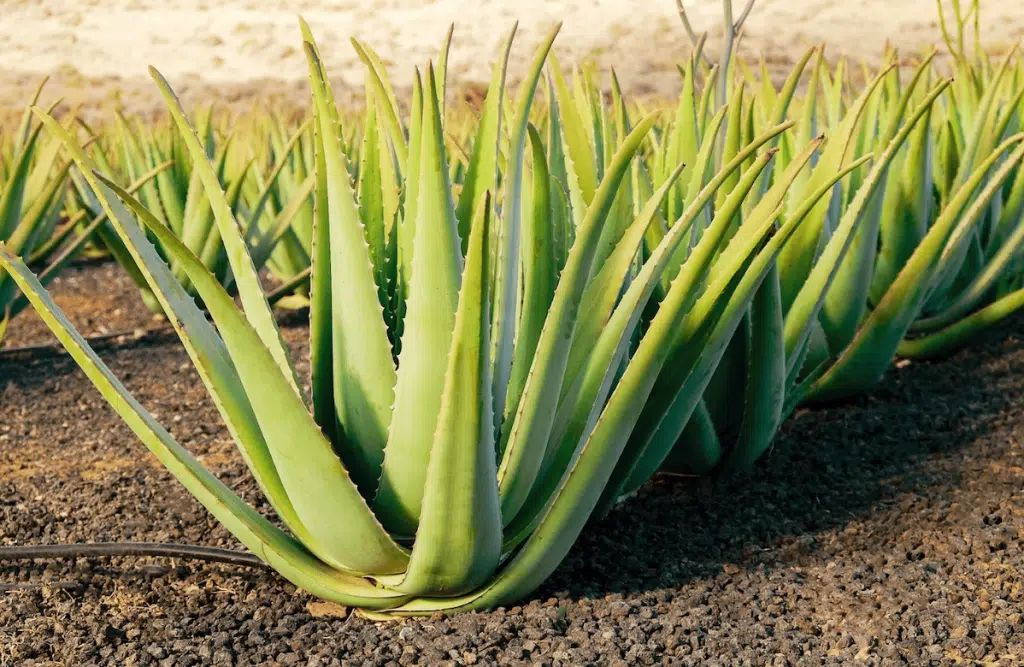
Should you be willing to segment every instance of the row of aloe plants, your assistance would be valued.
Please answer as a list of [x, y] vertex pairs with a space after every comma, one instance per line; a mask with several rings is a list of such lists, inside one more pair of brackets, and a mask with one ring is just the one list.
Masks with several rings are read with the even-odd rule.
[[[99, 134], [33, 106], [8, 154], [37, 156], [4, 161], [3, 227], [17, 230], [0, 252], [0, 285], [32, 305], [131, 429], [190, 492], [250, 550], [297, 585], [321, 597], [380, 614], [403, 615], [493, 607], [523, 597], [550, 576], [585, 527], [661, 470], [703, 473], [748, 465], [767, 450], [784, 418], [798, 405], [867, 391], [898, 354], [923, 357], [944, 353], [1021, 306], [1024, 221], [1024, 66], [1015, 50], [999, 61], [956, 51], [952, 80], [927, 56], [909, 78], [898, 75], [895, 52], [858, 86], [846, 64], [828, 65], [819, 49], [811, 49], [780, 88], [735, 57], [721, 77], [697, 49], [683, 66], [681, 98], [671, 109], [650, 111], [626, 101], [613, 74], [610, 96], [603, 94], [592, 72], [576, 69], [568, 80], [551, 52], [555, 31], [538, 48], [513, 96], [505, 80], [515, 30], [506, 38], [478, 118], [446, 107], [447, 36], [438, 61], [414, 73], [410, 106], [403, 111], [380, 59], [368, 46], [353, 42], [366, 67], [366, 111], [356, 118], [339, 112], [311, 32], [302, 24], [313, 105], [312, 119], [293, 128], [264, 116], [226, 133], [206, 114], [190, 120], [162, 75], [152, 70], [172, 119], [159, 133], [123, 119]], [[54, 248], [93, 243], [119, 260], [175, 329], [279, 523], [264, 518], [200, 465], [125, 389], [69, 323], [28, 265], [41, 259], [22, 236], [49, 237], [63, 203], [69, 232]], [[309, 305], [311, 385], [302, 386], [259, 276], [263, 266], [272, 270]]]

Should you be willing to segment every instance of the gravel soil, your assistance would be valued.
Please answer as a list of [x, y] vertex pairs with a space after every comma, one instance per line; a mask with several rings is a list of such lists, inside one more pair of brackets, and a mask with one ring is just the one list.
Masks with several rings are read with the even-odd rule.
[[[871, 395], [825, 409], [802, 410], [786, 424], [771, 453], [748, 473], [724, 479], [658, 479], [602, 521], [588, 527], [564, 563], [544, 587], [514, 607], [447, 618], [375, 623], [317, 601], [269, 571], [164, 559], [0, 562], [0, 667], [44, 665], [339, 665], [439, 664], [626, 665], [1024, 665], [1024, 543], [1024, 319], [1017, 318], [945, 362], [899, 364]], [[0, 544], [42, 544], [118, 540], [174, 542], [240, 548], [135, 440], [67, 356], [46, 350], [0, 352]], [[106, 341], [99, 354], [144, 404], [209, 468], [263, 510], [258, 493], [180, 345], [167, 333]], [[144, 311], [129, 282], [111, 265], [71, 269], [53, 285], [59, 302], [86, 334], [166, 326]], [[44, 344], [50, 339], [32, 312], [12, 322], [7, 347]], [[292, 321], [283, 334], [303, 362], [305, 326]]]

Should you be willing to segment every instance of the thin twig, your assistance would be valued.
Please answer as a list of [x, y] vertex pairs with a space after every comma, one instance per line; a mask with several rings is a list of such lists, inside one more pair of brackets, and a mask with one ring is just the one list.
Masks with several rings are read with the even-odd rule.
[[[125, 330], [92, 336], [85, 339], [90, 346], [100, 343], [125, 337], [131, 337], [135, 342], [148, 338], [175, 332], [172, 326], [166, 326], [153, 329], [133, 330]], [[0, 359], [21, 355], [33, 355], [41, 353], [57, 354], [63, 347], [59, 342], [42, 344], [13, 347], [0, 347]]]
[[[689, 19], [683, 0], [676, 0], [677, 12], [692, 45], [696, 48], [700, 38], [694, 29]], [[701, 52], [701, 59], [709, 66], [711, 65], [710, 59]]]
[[0, 547], [0, 562], [17, 560], [133, 557], [163, 557], [194, 560], [265, 569], [269, 567], [257, 557], [251, 554], [219, 548], [163, 543], [146, 543], [124, 542], [122, 543], [81, 543], [61, 545], [33, 545]]
[[736, 21], [735, 26], [736, 30], [738, 31], [742, 28], [750, 13], [754, 6], [755, 0], [748, 0], [747, 4]]
[[78, 581], [54, 581], [50, 582], [22, 583], [8, 584], [0, 583], [0, 593], [31, 591], [46, 588], [50, 588], [60, 590], [76, 590], [82, 588], [82, 583]]

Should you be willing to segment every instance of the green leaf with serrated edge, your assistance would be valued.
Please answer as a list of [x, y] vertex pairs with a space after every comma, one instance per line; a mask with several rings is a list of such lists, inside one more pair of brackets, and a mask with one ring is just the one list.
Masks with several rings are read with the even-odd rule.
[[[71, 243], [82, 245], [90, 240], [93, 232], [101, 225], [107, 224], [105, 211], [100, 210], [88, 223], [84, 228], [79, 229], [78, 225], [87, 215], [93, 213], [93, 208], [79, 210], [66, 221], [58, 232], [34, 252], [27, 262], [30, 266], [45, 262], [59, 248], [63, 246], [65, 241], [73, 233], [78, 235], [77, 240]], [[134, 194], [145, 183], [151, 180], [168, 169], [173, 164], [169, 160], [156, 166], [128, 187], [127, 192]], [[39, 279], [46, 286], [45, 275], [51, 272], [52, 264]], [[67, 253], [65, 248], [68, 260], [73, 259], [73, 253]], [[145, 285], [145, 280], [141, 279], [141, 284]]]
[[[382, 102], [383, 120], [389, 134], [398, 157], [400, 170], [405, 173], [410, 155], [410, 145], [406, 143], [406, 136], [400, 120], [399, 109], [395, 94], [381, 62], [379, 58], [373, 50], [352, 38], [351, 42], [359, 57], [366, 67], [369, 76], [368, 81], [375, 91], [375, 97]], [[308, 27], [304, 26], [303, 29], [305, 41], [313, 43], [308, 34]]]
[[[750, 247], [748, 240], [735, 244], [730, 244], [731, 233], [736, 227], [734, 220], [742, 218], [741, 207], [744, 201], [754, 189], [759, 178], [778, 149], [771, 149], [762, 155], [753, 168], [746, 170], [730, 195], [722, 202], [705, 234], [710, 236], [708, 243], [702, 238], [695, 251], [700, 253], [694, 265], [684, 264], [686, 279], [694, 287], [688, 298], [688, 304], [695, 302], [699, 297], [698, 287], [708, 283], [714, 284], [723, 270], [727, 276], [736, 270], [736, 266], [748, 260], [757, 247]], [[741, 222], [741, 228], [753, 229], [753, 239], [762, 238], [767, 231], [758, 227], [758, 220], [763, 225], [767, 219], [774, 222], [782, 206], [781, 193], [764, 199], [764, 206], [758, 206]], [[706, 387], [700, 391], [712, 416], [731, 406]], [[742, 364], [743, 340], [735, 337], [742, 334], [736, 333], [728, 344], [738, 347], [741, 354], [737, 359]], [[682, 414], [678, 432], [673, 432], [669, 437], [678, 438], [690, 414]], [[736, 156], [730, 164], [741, 165], [745, 160], [745, 153], [752, 152], [749, 146], [742, 153]], [[681, 411], [686, 412], [693, 409], [697, 403], [691, 403]], [[644, 480], [649, 476], [646, 468], [642, 468]], [[719, 261], [711, 264], [716, 253]], [[727, 244], [729, 249], [722, 251], [722, 246]], [[680, 340], [676, 344], [681, 345], [686, 341]], [[707, 382], [712, 382], [713, 377], [709, 377]]]
[[731, 469], [751, 465], [768, 449], [781, 423], [786, 391], [786, 362], [783, 332], [784, 327], [778, 266], [774, 263], [767, 276], [754, 296], [750, 310], [750, 331], [745, 342], [747, 366], [742, 402], [743, 406], [739, 435], [723, 463], [725, 467]]
[[146, 211], [138, 202], [122, 191], [118, 193], [184, 269], [206, 305], [220, 333], [264, 438], [282, 485], [299, 519], [333, 563], [353, 572], [390, 574], [404, 571], [408, 555], [397, 546], [379, 523], [298, 395], [288, 391], [287, 380], [258, 336], [220, 284], [188, 249], [158, 220]]
[[885, 192], [879, 230], [879, 248], [869, 292], [870, 302], [877, 302], [891, 284], [896, 275], [927, 231], [927, 225], [931, 218], [931, 209], [933, 196], [932, 137], [930, 124], [931, 112], [930, 108], [922, 122], [918, 124], [908, 140], [907, 148], [899, 173], [890, 176]]
[[[54, 209], [54, 199], [59, 190], [63, 195], [65, 184], [65, 178], [71, 163], [64, 163], [43, 190], [37, 194], [34, 202], [24, 211], [20, 215], [19, 221], [5, 241], [8, 250], [14, 254], [21, 256], [26, 256], [31, 254], [42, 231], [48, 236], [52, 231], [52, 223], [56, 223], [56, 216], [47, 211]], [[0, 288], [4, 283], [4, 276], [0, 273]]]
[[[775, 96], [764, 122], [768, 126], [778, 125], [786, 119], [797, 88], [809, 62], [817, 54], [816, 66], [822, 56], [819, 47], [813, 47], [805, 52], [785, 81], [781, 89]], [[796, 146], [802, 145], [798, 137], [806, 137], [805, 145], [817, 136], [812, 130], [813, 123], [804, 121], [804, 126], [799, 126], [795, 138], [789, 135], [782, 135], [773, 142], [773, 146], [779, 146], [781, 141], [787, 138], [794, 140]], [[783, 158], [776, 161], [773, 171], [780, 175], [789, 163], [789, 154], [783, 151]], [[762, 176], [762, 182], [759, 190], [762, 194], [767, 191], [771, 184], [773, 172], [769, 171]], [[809, 177], [809, 173], [800, 171], [797, 182], [806, 181]], [[805, 109], [809, 107], [813, 109], [816, 105], [810, 102], [809, 92]], [[771, 88], [771, 80], [769, 76], [765, 81], [767, 86]], [[768, 101], [762, 97], [761, 103], [767, 105]], [[816, 86], [812, 83], [808, 90], [814, 90]]]
[[458, 204], [457, 212], [460, 236], [463, 240], [463, 250], [465, 254], [469, 238], [469, 229], [472, 218], [485, 192], [497, 192], [498, 175], [497, 166], [499, 137], [501, 130], [501, 107], [504, 94], [505, 78], [511, 46], [516, 30], [514, 25], [502, 46], [500, 59], [493, 69], [492, 78], [485, 99], [481, 116], [478, 123], [472, 151]]
[[[324, 120], [314, 113], [313, 122], [314, 177], [312, 236], [310, 259], [310, 330], [309, 337], [310, 343], [309, 360], [311, 372], [311, 399], [314, 418], [328, 439], [334, 443], [341, 442], [337, 432], [339, 423], [334, 385], [334, 376], [332, 279], [329, 210], [326, 162], [323, 147], [324, 134], [320, 122]], [[311, 77], [319, 77], [319, 72], [310, 65]]]
[[1018, 48], [1013, 48], [1004, 57], [982, 96], [977, 110], [972, 116], [980, 121], [973, 124], [970, 135], [966, 139], [966, 144], [961, 154], [961, 159], [956, 180], [958, 184], [962, 184], [974, 170], [975, 164], [981, 156], [989, 154], [987, 148], [993, 148], [998, 138], [988, 136], [994, 125], [994, 117], [998, 110], [996, 103], [1000, 90], [999, 85], [1009, 70], [1010, 65]]
[[[720, 130], [728, 112], [728, 107], [723, 107], [709, 122], [695, 164], [689, 174], [690, 180], [687, 186], [687, 194], [685, 201], [694, 201], [705, 188], [712, 177], [714, 150]], [[667, 292], [671, 284], [691, 249], [710, 222], [710, 217], [713, 200], [708, 200], [690, 224], [690, 243], [677, 247], [673, 259], [668, 268], [662, 275], [661, 281], [663, 291]], [[670, 227], [679, 223], [675, 220], [667, 220]]]
[[[611, 389], [618, 365], [624, 357], [632, 333], [636, 328], [644, 307], [659, 284], [660, 274], [670, 265], [672, 255], [679, 244], [685, 242], [688, 225], [685, 219], [669, 231], [644, 265], [636, 279], [631, 282], [621, 300], [591, 343], [591, 354], [578, 374], [579, 378], [563, 403], [564, 407], [557, 416], [551, 439], [556, 443], [548, 452], [539, 479], [521, 510], [506, 529], [505, 551], [510, 551], [529, 537], [549, 500], [557, 490], [578, 448], [589, 436]], [[678, 166], [672, 178], [666, 181], [645, 208], [635, 226], [643, 228], [659, 208], [681, 170]], [[691, 207], [687, 215], [693, 221], [699, 207]], [[593, 319], [581, 310], [581, 320]], [[712, 190], [703, 194], [708, 200], [714, 195]]]
[[930, 359], [945, 356], [963, 346], [980, 333], [995, 325], [1024, 308], [1024, 289], [1019, 289], [996, 300], [982, 308], [958, 320], [949, 326], [917, 338], [903, 340], [896, 351], [899, 356], [915, 359]]
[[551, 54], [550, 58], [551, 64], [550, 70], [555, 91], [566, 149], [565, 154], [567, 159], [571, 159], [578, 181], [584, 204], [589, 206], [598, 185], [593, 154], [587, 134], [587, 128], [566, 82], [563, 72], [555, 55]]
[[395, 321], [395, 356], [400, 354], [412, 269], [413, 247], [417, 217], [416, 209], [418, 205], [421, 161], [420, 157], [423, 96], [423, 86], [418, 68], [414, 71], [409, 138], [409, 149], [405, 187], [403, 194], [403, 208], [396, 232], [397, 272], [397, 283], [394, 294], [395, 302], [392, 307]]
[[377, 587], [369, 581], [337, 571], [315, 558], [298, 543], [246, 504], [225, 485], [207, 471], [158, 424], [155, 420], [127, 391], [75, 330], [23, 264], [0, 248], [0, 263], [13, 272], [20, 285], [44, 321], [68, 350], [72, 357], [132, 431], [189, 492], [198, 500], [236, 537], [251, 551], [293, 583], [317, 596], [343, 604], [376, 609], [386, 608], [402, 602], [406, 596]]
[[[721, 137], [716, 136], [716, 156], [713, 164], [725, 164], [740, 150], [742, 117], [745, 110], [744, 101], [744, 87], [738, 86], [729, 98], [724, 133]], [[721, 205], [736, 185], [739, 179], [739, 173], [733, 172], [716, 194], [716, 207]], [[699, 187], [703, 187], [705, 175], [702, 179]], [[704, 135], [706, 140], [713, 135]]]
[[514, 416], [498, 473], [502, 500], [502, 514], [506, 523], [512, 520], [526, 501], [539, 472], [549, 444], [549, 437], [565, 372], [580, 302], [591, 270], [601, 232], [616, 192], [631, 161], [657, 117], [653, 114], [642, 120], [619, 148], [579, 230], [565, 267], [559, 279], [554, 298], [546, 319], [518, 409]]
[[[807, 221], [796, 234], [791, 244], [782, 250], [780, 262], [787, 270], [781, 275], [784, 311], [788, 313], [810, 274], [816, 258], [816, 251], [823, 236], [827, 214], [834, 198], [841, 197], [841, 187], [838, 192], [820, 202]], [[827, 146], [805, 186], [807, 192], [816, 190], [822, 181], [827, 180], [855, 158], [855, 134], [868, 103], [874, 95], [888, 70], [884, 70], [869, 83], [844, 117], [843, 121], [832, 135]]]
[[451, 23], [443, 41], [439, 53], [437, 67], [435, 68], [438, 99], [438, 104], [442, 121], [444, 120], [446, 92], [447, 88], [447, 71], [452, 39], [455, 27], [455, 23]]
[[948, 306], [939, 313], [916, 321], [910, 331], [916, 333], [934, 331], [947, 328], [982, 302], [985, 297], [1001, 278], [1011, 273], [1011, 267], [1020, 255], [1020, 248], [1024, 246], [1024, 170], [1019, 170], [1017, 180], [1010, 200], [1004, 205], [1000, 218], [1015, 220], [1016, 226], [1009, 235], [1000, 241], [992, 257], [988, 258], [983, 268], [974, 275], [971, 281]]
[[927, 112], [931, 105], [948, 85], [947, 80], [934, 88], [911, 116], [884, 150], [876, 156], [871, 170], [850, 205], [844, 213], [837, 228], [786, 313], [786, 326], [785, 331], [787, 358], [791, 368], [795, 358], [792, 354], [810, 334], [810, 322], [817, 319], [827, 297], [835, 288], [834, 279], [853, 239], [864, 211], [872, 195], [879, 185], [892, 160], [917, 123]]
[[[952, 295], [961, 292], [967, 286], [958, 284], [957, 280], [964, 274], [969, 282], [971, 276], [976, 275], [980, 270], [967, 264], [972, 259], [981, 259], [978, 245], [979, 240], [976, 234], [967, 242], [947, 245], [938, 261], [939, 267], [938, 277], [925, 303], [924, 312], [933, 312], [938, 309], [948, 306]], [[998, 131], [979, 145], [982, 155], [988, 155], [1000, 135]], [[1003, 199], [1000, 195], [994, 202], [1002, 207]], [[995, 121], [991, 118], [983, 122], [990, 127]]]
[[[852, 339], [858, 325], [864, 316], [878, 248], [879, 229], [886, 183], [889, 178], [889, 165], [897, 153], [889, 150], [893, 138], [900, 137], [899, 147], [910, 137], [905, 127], [890, 134], [886, 132], [881, 139], [883, 143], [875, 150], [876, 154], [884, 152], [891, 156], [880, 172], [878, 164], [873, 165], [870, 174], [878, 176], [877, 180], [871, 180], [866, 199], [862, 199], [862, 190], [858, 189], [853, 199], [864, 203], [862, 222], [858, 224], [851, 243], [840, 263], [821, 310], [820, 319], [832, 350], [842, 350]], [[932, 89], [922, 105], [916, 108], [907, 120], [908, 125], [914, 126], [918, 123], [927, 123], [930, 117], [928, 113], [934, 100], [944, 91], [948, 84], [943, 82]], [[909, 93], [901, 99], [900, 106], [909, 102]], [[868, 187], [866, 181], [859, 188]]]
[[519, 291], [521, 226], [524, 172], [524, 157], [530, 111], [542, 69], [560, 28], [560, 23], [551, 32], [536, 51], [527, 76], [520, 84], [515, 106], [515, 114], [509, 127], [510, 151], [503, 179], [504, 198], [497, 230], [494, 274], [491, 355], [493, 366], [495, 413], [496, 419], [505, 414], [505, 403], [513, 359], [516, 324], [518, 319], [517, 296]]
[[[683, 166], [679, 165], [652, 196], [627, 230], [606, 262], [586, 285], [578, 313], [561, 393], [559, 400], [560, 412], [567, 396], [572, 395], [577, 381], [587, 366], [587, 361], [592, 355], [596, 341], [605, 327], [619, 299], [629, 268], [641, 245], [647, 229], [655, 220], [658, 213], [683, 172]], [[692, 220], [681, 219], [676, 225], [683, 228], [675, 232], [676, 235], [685, 234]], [[552, 432], [560, 438], [560, 428], [556, 426]], [[565, 421], [556, 416], [556, 424]]]
[[423, 97], [422, 137], [420, 147], [419, 194], [412, 265], [412, 276], [400, 356], [390, 432], [385, 450], [380, 483], [374, 502], [375, 510], [389, 530], [400, 535], [414, 535], [418, 523], [431, 447], [442, 399], [447, 361], [438, 351], [450, 349], [463, 265], [457, 221], [451, 195], [434, 71], [429, 67]]
[[0, 239], [8, 238], [19, 221], [23, 205], [24, 192], [27, 182], [34, 147], [42, 127], [37, 125], [30, 135], [16, 161], [0, 195]]
[[301, 397], [296, 376], [278, 327], [262, 290], [261, 285], [236, 221], [215, 173], [177, 98], [164, 78], [156, 69], [150, 67], [150, 72], [166, 101], [171, 115], [178, 127], [193, 158], [194, 169], [199, 172], [206, 194], [210, 201], [246, 316], [272, 355], [295, 395]]
[[[1021, 141], [1019, 137], [1005, 142], [972, 175], [949, 202], [876, 308], [872, 310], [851, 344], [844, 350], [835, 363], [811, 388], [809, 400], [823, 400], [841, 397], [870, 385], [878, 380], [896, 352], [911, 323], [917, 315], [931, 285], [937, 259], [948, 242], [966, 234], [1013, 169], [1024, 159], [1024, 146], [1019, 146], [987, 180], [988, 172], [1008, 149]], [[978, 189], [983, 183], [984, 187], [979, 194]], [[969, 201], [971, 205], [963, 212]]]
[[[229, 275], [231, 269], [223, 259], [218, 263], [218, 257], [223, 258], [223, 247], [222, 238], [214, 228], [206, 239], [199, 258], [217, 277], [219, 282], [230, 288], [234, 284], [233, 277]], [[224, 193], [225, 200], [230, 210], [234, 220], [237, 225], [237, 207], [245, 176], [245, 171], [238, 179], [230, 183]], [[250, 259], [253, 259], [253, 269], [258, 272], [263, 266], [255, 262], [250, 250]], [[250, 161], [246, 167], [246, 172], [251, 164]], [[247, 244], [243, 241], [244, 246], [248, 248]]]
[[[48, 116], [38, 112], [46, 128], [62, 141], [75, 160], [101, 206], [123, 240], [135, 263], [144, 274], [165, 313], [178, 334], [254, 477], [272, 506], [288, 527], [314, 552], [328, 556], [311, 536], [299, 518], [282, 484], [260, 427], [233, 363], [222, 341], [191, 298], [173, 278], [168, 267], [158, 255], [142, 230], [108, 187], [98, 182], [91, 163], [73, 137]], [[143, 209], [144, 214], [155, 220], [148, 212]]]
[[473, 223], [466, 261], [438, 421], [426, 474], [420, 523], [405, 579], [394, 588], [405, 592], [450, 595], [466, 593], [485, 583], [497, 568], [501, 554], [502, 528], [496, 475], [488, 336], [490, 325], [487, 282], [490, 273], [487, 242], [492, 208], [486, 193], [481, 201]]
[[[339, 431], [335, 445], [340, 448], [343, 461], [364, 494], [371, 498], [376, 487], [390, 424], [396, 374], [382, 308], [379, 301], [367, 244], [349, 180], [346, 158], [336, 131], [321, 132], [318, 150], [323, 152], [326, 176], [327, 214], [331, 279], [330, 291], [332, 320], [333, 393]], [[333, 122], [322, 67], [312, 45], [306, 47], [317, 120], [321, 128]]]
[[[541, 140], [535, 128], [530, 123], [529, 130], [533, 169], [530, 209], [524, 216], [522, 254], [522, 309], [516, 341], [505, 407], [506, 417], [515, 414], [526, 382], [549, 307], [553, 298], [557, 281], [557, 270], [552, 239], [550, 189], [551, 181]], [[512, 421], [506, 418], [502, 428], [511, 428]]]
[[[683, 77], [683, 87], [677, 106], [675, 119], [670, 131], [666, 155], [668, 164], [682, 164], [686, 166], [677, 184], [673, 189], [666, 206], [666, 220], [670, 223], [674, 222], [682, 213], [685, 207], [686, 187], [700, 148], [700, 139], [698, 135], [696, 78], [694, 70], [694, 63], [691, 58], [687, 63], [685, 70], [680, 71]], [[654, 185], [661, 185], [656, 180]]]
[[[133, 256], [124, 245], [110, 224], [101, 224], [95, 232], [102, 244], [125, 271], [133, 282], [145, 295], [150, 289], [146, 279], [137, 265]], [[80, 172], [77, 168], [71, 175], [72, 182], [81, 198], [89, 200], [87, 204], [91, 212], [98, 215], [105, 212], [94, 194], [90, 185], [86, 184]]]
[[386, 244], [380, 161], [380, 154], [376, 147], [378, 143], [376, 109], [372, 90], [367, 86], [367, 105], [364, 123], [363, 143], [361, 152], [358, 185], [359, 214], [363, 225], [375, 282], [377, 287], [378, 299], [386, 314], [388, 303], [385, 260]]

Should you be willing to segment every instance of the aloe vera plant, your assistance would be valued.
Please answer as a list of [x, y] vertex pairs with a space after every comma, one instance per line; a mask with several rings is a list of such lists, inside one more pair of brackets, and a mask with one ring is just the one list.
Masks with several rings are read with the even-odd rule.
[[[10, 253], [21, 257], [33, 265], [43, 267], [39, 278], [43, 284], [50, 282], [88, 238], [95, 227], [85, 229], [75, 238], [71, 238], [79, 219], [73, 218], [59, 226], [66, 189], [69, 163], [59, 160], [60, 143], [53, 141], [47, 142], [40, 133], [41, 125], [32, 123], [31, 113], [27, 107], [13, 135], [0, 143], [0, 243]], [[6, 272], [0, 269], [0, 342], [10, 320], [27, 306], [28, 302], [17, 290], [15, 282]], [[31, 105], [38, 101], [45, 79], [34, 94]]]
[[[650, 452], [664, 453], [641, 466], [625, 490], [636, 489], [659, 466], [673, 472], [705, 473], [717, 467], [747, 466], [767, 450], [781, 421], [801, 402], [841, 397], [869, 390], [897, 354], [921, 356], [944, 353], [973, 333], [1021, 308], [1019, 253], [1024, 194], [1020, 181], [1019, 133], [1021, 90], [1012, 69], [1013, 51], [996, 67], [983, 55], [973, 64], [960, 48], [953, 87], [935, 68], [933, 55], [926, 56], [906, 84], [892, 67], [898, 56], [891, 50], [884, 68], [853, 97], [845, 62], [830, 70], [817, 48], [807, 52], [780, 91], [773, 87], [765, 70], [760, 82], [740, 58], [725, 94], [732, 104], [727, 119], [715, 118], [712, 89], [724, 80], [705, 70], [709, 84], [700, 92], [694, 83], [701, 68], [703, 42], [697, 39], [691, 60], [682, 71], [684, 86], [675, 125], [658, 146], [665, 163], [681, 158], [700, 169], [727, 154], [738, 139], [796, 105], [797, 128], [778, 139], [782, 155], [762, 184], [766, 195], [788, 182], [787, 210], [793, 210], [816, 187], [828, 184], [832, 189], [781, 253], [778, 271], [768, 277], [698, 404], [679, 407], [678, 417], [660, 423]], [[830, 140], [812, 169], [797, 174], [799, 145], [824, 129]], [[793, 96], [797, 80], [813, 60], [808, 90], [803, 96]], [[743, 94], [747, 86], [759, 93], [751, 102]], [[687, 199], [682, 189], [669, 206]], [[973, 243], [975, 263], [965, 248]]]
[[[490, 607], [525, 596], [555, 569], [595, 509], [619, 492], [649, 443], [631, 436], [638, 424], [648, 428], [649, 400], [661, 392], [660, 404], [695, 401], [779, 255], [814, 203], [780, 220], [784, 207], [772, 196], [740, 218], [737, 214], [778, 152], [767, 145], [792, 125], [781, 122], [744, 142], [698, 190], [672, 226], [665, 226], [660, 213], [683, 168], [675, 167], [655, 189], [642, 184], [633, 166], [657, 118], [650, 114], [632, 124], [622, 106], [608, 113], [608, 132], [602, 134], [600, 167], [582, 189], [572, 155], [573, 139], [591, 133], [561, 100], [549, 104], [547, 131], [568, 152], [555, 154], [530, 122], [531, 106], [555, 33], [541, 44], [506, 116], [504, 74], [511, 34], [493, 79], [462, 177], [460, 201], [454, 202], [443, 124], [444, 77], [432, 66], [416, 77], [411, 118], [402, 124], [378, 60], [364, 48], [380, 125], [370, 123], [364, 140], [390, 149], [364, 153], [353, 192], [344, 135], [313, 37], [303, 24], [313, 98], [314, 196], [310, 288], [311, 392], [306, 398], [258, 281], [254, 261], [216, 168], [163, 77], [153, 71], [213, 213], [242, 305], [238, 308], [220, 281], [153, 211], [106, 176], [70, 133], [38, 109], [42, 121], [70, 150], [84, 180], [180, 336], [250, 470], [287, 531], [268, 522], [199, 465], [128, 393], [68, 323], [31, 272], [12, 253], [0, 252], [2, 264], [85, 372], [146, 446], [240, 541], [291, 581], [321, 597], [381, 613], [412, 614]], [[147, 236], [152, 234], [210, 311], [210, 324]], [[694, 244], [691, 230], [727, 182], [733, 185]], [[403, 184], [397, 207], [380, 173]], [[641, 254], [641, 243], [655, 223], [664, 228]]]
[[[84, 124], [85, 131], [97, 139], [91, 151], [92, 157], [104, 172], [134, 186], [140, 201], [197, 255], [223, 284], [232, 288], [234, 280], [211, 205], [177, 128], [148, 128], [118, 115], [114, 126], [96, 135]], [[309, 208], [312, 177], [296, 183], [293, 154], [303, 133], [301, 126], [291, 139], [269, 151], [260, 151], [237, 137], [244, 132], [237, 129], [221, 141], [216, 131], [212, 109], [197, 116], [198, 132], [203, 138], [204, 154], [214, 162], [219, 181], [225, 189], [227, 199], [258, 270], [268, 262], [278, 243], [287, 238], [290, 250], [295, 254], [295, 238], [302, 228], [292, 225], [299, 213]], [[97, 235], [113, 257], [124, 266], [140, 290], [144, 301], [151, 310], [159, 312], [160, 306], [139, 268], [110, 223], [104, 221], [97, 230]], [[72, 178], [79, 207], [91, 216], [106, 216], [95, 192], [82, 173], [72, 172]], [[163, 252], [178, 280], [194, 293], [184, 270], [170, 254]], [[286, 282], [295, 272], [288, 273], [279, 257], [273, 266], [284, 272]], [[267, 152], [278, 161], [265, 164], [258, 158]], [[154, 235], [153, 240], [163, 249]]]
[[[848, 320], [829, 342], [835, 362], [811, 387], [811, 399], [837, 398], [866, 390], [878, 379], [896, 354], [922, 357], [943, 354], [966, 341], [968, 337], [1021, 308], [1019, 250], [1021, 240], [1024, 186], [1020, 176], [1023, 157], [1019, 102], [1024, 94], [1013, 74], [1016, 53], [1011, 51], [999, 65], [972, 66], [962, 54], [957, 60], [955, 82], [930, 110], [931, 119], [914, 133], [898, 162], [899, 171], [890, 175], [876, 231], [878, 252], [869, 271], [859, 277], [858, 318]], [[877, 107], [892, 126], [902, 118], [903, 108], [919, 93], [914, 88], [927, 79], [932, 59], [925, 59], [906, 91], [899, 91], [897, 78], [891, 76], [889, 86], [898, 93]], [[841, 292], [833, 300], [850, 302]]]

